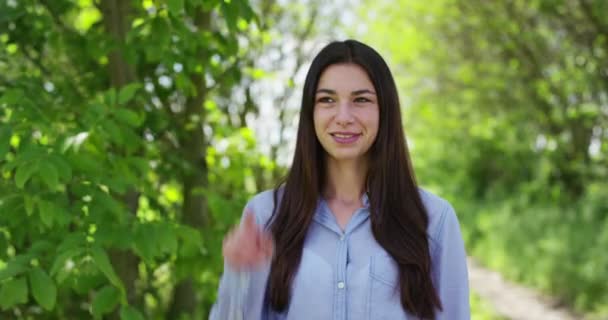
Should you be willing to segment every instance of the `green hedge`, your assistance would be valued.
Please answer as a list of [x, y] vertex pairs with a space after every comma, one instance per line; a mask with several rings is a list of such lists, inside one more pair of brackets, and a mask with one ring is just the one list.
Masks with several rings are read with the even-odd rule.
[[577, 311], [588, 314], [593, 318], [605, 318], [608, 314], [608, 200], [605, 192], [608, 188], [605, 184], [589, 187], [589, 193], [579, 201], [564, 205], [529, 201], [523, 198], [512, 197], [498, 201], [487, 201], [472, 203], [458, 202], [460, 222], [469, 253], [477, 258], [488, 267], [500, 271], [505, 277], [540, 289], [544, 292], [557, 297]]

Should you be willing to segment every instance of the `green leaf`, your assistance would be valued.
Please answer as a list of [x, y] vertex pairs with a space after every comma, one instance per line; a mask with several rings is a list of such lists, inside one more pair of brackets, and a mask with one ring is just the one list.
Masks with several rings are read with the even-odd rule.
[[15, 183], [18, 188], [22, 189], [27, 181], [28, 181], [36, 170], [38, 170], [38, 162], [28, 161], [23, 164], [17, 168], [15, 175]]
[[0, 289], [0, 306], [4, 311], [18, 304], [22, 304], [27, 302], [28, 292], [27, 283], [24, 277], [12, 279], [4, 283]]
[[155, 235], [152, 231], [152, 226], [148, 223], [143, 224], [138, 224], [136, 227], [134, 240], [135, 250], [140, 257], [147, 262], [151, 263], [156, 253], [155, 242], [154, 244]]
[[147, 174], [150, 169], [148, 159], [147, 159], [143, 157], [137, 157], [133, 156], [126, 159], [128, 163], [130, 168], [134, 168], [135, 175], [136, 174], [141, 176]]
[[207, 0], [205, 1], [200, 1], [201, 8], [205, 11], [209, 11], [215, 8], [218, 3], [225, 1], [226, 0]]
[[51, 310], [55, 307], [57, 294], [57, 289], [55, 284], [51, 277], [47, 275], [45, 271], [40, 268], [36, 267], [30, 271], [29, 276], [30, 285], [30, 289], [34, 298], [40, 306], [47, 310]]
[[105, 92], [103, 96], [104, 102], [107, 106], [111, 106], [115, 105], [116, 101], [116, 89], [113, 87], [111, 88]]
[[20, 6], [11, 7], [11, 6], [7, 4], [10, 2], [5, 2], [5, 4], [1, 7], [0, 16], [0, 23], [6, 23], [10, 21], [15, 21], [22, 16], [26, 14], [26, 10], [19, 7]]
[[178, 247], [177, 239], [177, 235], [175, 229], [171, 228], [167, 225], [161, 225], [157, 228], [157, 232], [156, 236], [161, 252], [166, 253], [172, 254], [176, 252]]
[[92, 302], [92, 312], [95, 318], [98, 319], [103, 315], [112, 312], [119, 302], [119, 292], [115, 287], [108, 285], [99, 290], [95, 296]]
[[15, 168], [21, 164], [17, 159], [16, 161], [12, 161], [5, 163], [3, 167], [1, 168], [5, 171], [11, 171], [15, 169]]
[[27, 216], [31, 216], [34, 211], [34, 208], [36, 204], [36, 200], [35, 198], [30, 196], [27, 194], [25, 194], [24, 197], [24, 204]]
[[18, 275], [26, 271], [27, 267], [21, 263], [17, 261], [13, 260], [10, 260], [3, 269], [0, 269], [0, 282], [4, 281], [4, 280]]
[[176, 234], [185, 242], [187, 242], [193, 244], [200, 244], [202, 241], [200, 231], [195, 228], [193, 228], [189, 226], [184, 225], [180, 225], [174, 229], [176, 229]]
[[38, 239], [31, 245], [27, 252], [33, 256], [35, 256], [43, 254], [50, 252], [55, 249], [55, 246], [50, 242], [44, 239]]
[[99, 269], [108, 279], [113, 285], [124, 290], [124, 287], [121, 281], [115, 272], [111, 264], [108, 256], [104, 249], [98, 246], [93, 246], [91, 249], [91, 255], [96, 265]]
[[113, 120], [108, 118], [109, 119], [104, 119], [101, 124], [103, 126], [104, 130], [109, 136], [110, 137], [112, 142], [116, 143], [119, 146], [123, 146], [125, 143], [123, 135], [119, 125]]
[[67, 249], [56, 256], [50, 270], [50, 274], [54, 276], [63, 268], [65, 267], [66, 263], [69, 259], [73, 259], [74, 257], [78, 256], [83, 253], [84, 249], [82, 247], [78, 247], [76, 248], [71, 248]]
[[184, 7], [184, 0], [167, 0], [167, 5], [169, 10], [173, 15], [177, 15], [181, 13], [183, 11]]
[[180, 239], [179, 255], [184, 256], [191, 257], [200, 255], [201, 249], [202, 240], [200, 232], [196, 229], [183, 225], [177, 227], [175, 232]]
[[53, 221], [55, 217], [56, 213], [56, 208], [54, 204], [50, 202], [42, 200], [38, 204], [40, 218], [44, 225], [49, 228], [53, 226]]
[[107, 193], [100, 190], [92, 190], [90, 194], [94, 197], [92, 198], [98, 200], [95, 202], [105, 209], [114, 214], [117, 219], [124, 219], [126, 211], [126, 209], [123, 205], [123, 203], [119, 201], [115, 198], [111, 196]]
[[3, 195], [0, 198], [0, 212], [8, 216], [9, 215], [14, 214], [15, 210], [16, 212], [19, 206], [20, 208], [23, 204], [22, 198], [20, 194], [12, 193], [13, 194], [10, 193]]
[[68, 181], [71, 179], [72, 175], [72, 169], [69, 164], [64, 157], [56, 154], [51, 154], [48, 159], [53, 165], [56, 169], [61, 179]]
[[51, 190], [55, 190], [59, 184], [58, 179], [58, 174], [57, 169], [53, 166], [51, 162], [47, 161], [40, 163], [38, 172], [44, 182]]
[[141, 86], [141, 84], [136, 82], [132, 82], [122, 87], [119, 92], [118, 97], [118, 103], [119, 105], [123, 105], [130, 101], [135, 95]]
[[122, 129], [121, 133], [124, 138], [124, 144], [126, 148], [128, 153], [132, 153], [138, 149], [141, 144], [142, 140], [140, 136], [135, 132], [133, 128], [131, 128], [123, 126], [121, 129]]
[[164, 59], [164, 50], [154, 50], [154, 48], [162, 47], [168, 45], [171, 41], [171, 34], [170, 27], [167, 20], [157, 15], [156, 17], [152, 19], [150, 24], [151, 26], [150, 34], [154, 34], [154, 41], [151, 42], [147, 50], [145, 50], [146, 60], [152, 62], [160, 59]]
[[134, 127], [138, 127], [142, 122], [139, 115], [134, 111], [124, 107], [116, 110], [114, 112], [115, 117], [122, 122], [130, 126]]
[[0, 128], [0, 160], [2, 160], [8, 151], [10, 147], [10, 141], [12, 134], [12, 130], [10, 126], [6, 125], [5, 125]]
[[121, 307], [120, 316], [121, 320], [144, 320], [144, 318], [142, 314], [135, 308], [128, 305], [125, 305]]
[[102, 167], [106, 164], [102, 161], [105, 160], [101, 157], [97, 158], [89, 154], [83, 153], [78, 153], [76, 154], [71, 154], [69, 163], [74, 169], [78, 171], [82, 171], [91, 177], [96, 178], [103, 175]]
[[241, 12], [241, 16], [248, 22], [255, 18], [255, 12], [251, 6], [249, 1], [240, 1], [241, 7], [240, 5]]
[[100, 246], [107, 245], [112, 245], [112, 247], [122, 250], [128, 250], [132, 249], [133, 245], [133, 235], [130, 226], [123, 224], [116, 224], [104, 227], [102, 232], [95, 232], [95, 240]]
[[238, 14], [237, 10], [234, 9], [235, 4], [231, 4], [224, 2], [222, 2], [220, 6], [222, 15], [231, 33], [233, 33], [237, 31], [237, 20]]

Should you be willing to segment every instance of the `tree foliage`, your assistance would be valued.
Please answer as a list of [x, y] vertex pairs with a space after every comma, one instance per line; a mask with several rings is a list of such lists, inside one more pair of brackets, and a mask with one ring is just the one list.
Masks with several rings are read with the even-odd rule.
[[[244, 181], [253, 176], [252, 169], [267, 170], [259, 165], [260, 158], [250, 129], [224, 125], [229, 115], [222, 104], [245, 77], [247, 46], [257, 39], [247, 35], [259, 29], [259, 19], [249, 2], [181, 0], [163, 1], [32, 1], [0, 2], [0, 188], [0, 289], [2, 318], [110, 318], [132, 319], [188, 316], [200, 319], [208, 311], [216, 290], [221, 256], [217, 253], [223, 232], [240, 216], [240, 207], [256, 187], [244, 188]], [[219, 139], [229, 139], [229, 149], [219, 151], [214, 144]]]
[[606, 286], [608, 260], [597, 251], [606, 247], [606, 224], [608, 220], [608, 90], [608, 35], [607, 2], [594, 0], [525, 1], [513, 0], [495, 1], [435, 0], [422, 2], [404, 0], [398, 4], [370, 5], [364, 9], [368, 17], [384, 17], [369, 24], [370, 41], [387, 52], [400, 84], [404, 104], [406, 132], [412, 139], [414, 162], [422, 184], [448, 195], [458, 206], [470, 251], [490, 265], [512, 277], [535, 285], [559, 296], [582, 311], [606, 312]]

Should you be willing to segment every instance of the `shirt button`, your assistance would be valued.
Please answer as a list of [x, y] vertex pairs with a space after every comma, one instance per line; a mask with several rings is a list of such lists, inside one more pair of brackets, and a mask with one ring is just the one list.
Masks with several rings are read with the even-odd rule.
[[346, 236], [342, 235], [341, 234], [340, 241], [344, 241], [345, 237]]
[[343, 289], [345, 287], [345, 283], [341, 281], [339, 282], [338, 283], [338, 287], [339, 289]]

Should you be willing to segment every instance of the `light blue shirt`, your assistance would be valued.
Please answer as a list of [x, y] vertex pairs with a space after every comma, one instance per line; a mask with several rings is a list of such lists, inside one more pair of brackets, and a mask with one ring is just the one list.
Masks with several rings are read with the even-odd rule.
[[[283, 313], [273, 312], [264, 298], [270, 266], [266, 265], [250, 272], [235, 272], [226, 265], [221, 281], [217, 300], [210, 314], [210, 320], [265, 320], [269, 319], [292, 320], [376, 320], [385, 319], [390, 320], [417, 319], [404, 311], [400, 302], [397, 265], [386, 251], [377, 243], [372, 235], [367, 196], [362, 197], [363, 207], [357, 210], [342, 231], [325, 201], [320, 199], [304, 244], [301, 262], [292, 285], [292, 295], [288, 309]], [[428, 234], [432, 264], [432, 279], [443, 306], [443, 311], [437, 313], [436, 320], [459, 320], [470, 319], [468, 278], [465, 250], [457, 218], [453, 208], [447, 201], [423, 189], [418, 189], [429, 216]], [[254, 196], [247, 205], [255, 214], [257, 224], [264, 225], [271, 216], [273, 208], [272, 189]]]

